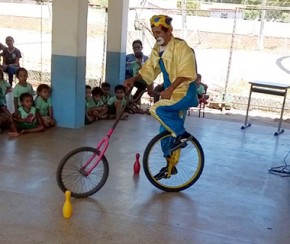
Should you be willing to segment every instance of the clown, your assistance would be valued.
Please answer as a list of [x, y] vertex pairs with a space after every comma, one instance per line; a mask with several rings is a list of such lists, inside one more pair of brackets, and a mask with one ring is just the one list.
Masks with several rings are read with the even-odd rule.
[[[152, 33], [156, 41], [156, 43], [152, 50], [150, 57], [141, 68], [136, 76], [129, 79], [125, 80], [125, 86], [130, 87], [138, 80], [142, 79], [146, 81], [148, 88], [148, 93], [153, 96], [153, 82], [161, 72], [163, 75], [164, 81], [163, 85], [165, 90], [160, 93], [161, 99], [150, 108], [150, 112], [161, 124], [161, 131], [167, 130], [171, 132], [174, 137], [169, 143], [162, 143], [162, 147], [165, 159], [168, 165], [161, 169], [159, 174], [155, 178], [158, 180], [166, 177], [167, 169], [171, 154], [171, 149], [185, 146], [184, 142], [190, 139], [191, 135], [184, 129], [184, 120], [180, 115], [180, 111], [186, 110], [190, 107], [198, 106], [196, 88], [194, 82], [197, 76], [196, 63], [195, 56], [193, 51], [184, 40], [174, 37], [172, 33], [173, 28], [171, 24], [172, 18], [165, 15], [154, 15], [150, 20]], [[177, 167], [173, 167], [171, 174], [177, 174]]]

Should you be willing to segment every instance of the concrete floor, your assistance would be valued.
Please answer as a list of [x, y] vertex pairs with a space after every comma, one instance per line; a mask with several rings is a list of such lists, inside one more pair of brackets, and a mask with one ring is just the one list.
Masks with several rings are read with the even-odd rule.
[[0, 243], [126, 243], [223, 243], [273, 243], [282, 244], [290, 243], [290, 203], [290, 178], [282, 178], [268, 173], [269, 167], [282, 165], [289, 148], [290, 129], [278, 137], [272, 136], [277, 127], [254, 125], [243, 132], [240, 128], [243, 122], [239, 123], [204, 118], [188, 117], [186, 123], [188, 130], [198, 138], [203, 146], [206, 158], [205, 167], [200, 179], [189, 189], [179, 193], [165, 193], [150, 185], [142, 170], [139, 176], [133, 178], [133, 166], [136, 152], [143, 153], [145, 146], [158, 130], [158, 124], [152, 117], [145, 115], [133, 115], [126, 121], [121, 121], [112, 137], [109, 148], [106, 154], [110, 164], [110, 173], [108, 181], [98, 193], [87, 199], [72, 199], [73, 215], [70, 219], [64, 219], [62, 215], [64, 196], [57, 185], [55, 175], [58, 163], [67, 152], [79, 146], [95, 146], [98, 140], [102, 138], [113, 121], [100, 121], [80, 129], [53, 128], [43, 133], [26, 135], [11, 139], [4, 133], [0, 135], [1, 146], [0, 179]]

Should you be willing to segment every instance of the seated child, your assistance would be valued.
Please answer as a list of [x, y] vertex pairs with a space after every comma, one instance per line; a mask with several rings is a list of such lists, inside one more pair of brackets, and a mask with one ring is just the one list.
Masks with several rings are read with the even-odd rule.
[[92, 91], [93, 102], [92, 106], [90, 110], [90, 114], [93, 116], [94, 120], [102, 119], [107, 118], [107, 114], [108, 110], [107, 106], [103, 103], [102, 99], [101, 99], [104, 94], [101, 88], [99, 87], [95, 87]]
[[5, 104], [1, 103], [1, 100], [0, 103], [0, 134], [2, 131], [2, 129], [10, 128], [10, 135], [18, 135], [17, 130], [14, 123], [13, 118], [11, 114], [7, 108]]
[[197, 74], [197, 78], [195, 84], [196, 82], [197, 93], [200, 104], [201, 103], [207, 104], [208, 103], [207, 100], [209, 98], [206, 94], [207, 85], [202, 83], [201, 81], [202, 77], [200, 74]]
[[38, 132], [44, 131], [44, 128], [41, 117], [39, 113], [35, 107], [33, 105], [33, 96], [29, 93], [21, 93], [20, 98], [21, 106], [16, 110], [14, 119], [16, 124], [16, 128], [19, 130], [18, 135], [20, 134]]
[[92, 97], [92, 90], [90, 85], [86, 85], [86, 93], [85, 98], [86, 102], [85, 107], [85, 124], [89, 124], [95, 120], [92, 114], [91, 113], [91, 108], [93, 107], [94, 103]]
[[108, 100], [111, 98], [110, 89], [110, 84], [108, 82], [104, 82], [101, 84], [101, 88], [104, 94], [102, 97], [102, 100], [104, 104], [107, 104]]
[[[121, 85], [117, 85], [116, 87], [115, 85], [115, 96], [111, 97], [108, 102], [107, 105], [108, 109], [108, 113], [110, 116], [110, 118], [113, 118], [119, 115], [122, 109], [127, 103], [127, 99], [126, 101], [125, 94], [126, 90], [125, 86]], [[128, 113], [123, 113], [121, 119], [125, 119], [128, 117]]]
[[16, 132], [16, 128], [12, 118], [12, 116], [8, 109], [7, 108], [6, 94], [9, 92], [11, 92], [11, 87], [9, 83], [5, 80], [4, 79], [3, 71], [0, 68], [0, 132], [5, 128], [10, 128], [11, 130], [11, 132]]
[[32, 86], [31, 84], [27, 82], [28, 74], [27, 70], [24, 68], [19, 68], [16, 72], [16, 76], [19, 81], [16, 85], [13, 90], [14, 104], [15, 112], [17, 111], [18, 107], [20, 107], [21, 106], [20, 95], [24, 93], [28, 93], [32, 95], [34, 95], [34, 91]]
[[4, 75], [2, 70], [0, 68], [0, 102], [1, 102], [6, 105], [7, 104], [6, 99], [6, 95], [7, 93], [12, 91], [11, 85], [7, 82], [9, 81], [4, 80]]
[[40, 115], [44, 126], [47, 128], [55, 126], [56, 123], [53, 116], [53, 110], [50, 96], [51, 92], [51, 88], [46, 84], [40, 84], [37, 88], [37, 96], [35, 99], [35, 106]]

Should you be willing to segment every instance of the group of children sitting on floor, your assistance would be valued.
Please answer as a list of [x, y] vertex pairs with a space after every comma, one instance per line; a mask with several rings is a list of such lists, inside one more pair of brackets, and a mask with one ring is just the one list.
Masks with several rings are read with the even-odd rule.
[[15, 86], [13, 90], [14, 104], [14, 113], [11, 114], [7, 107], [6, 94], [12, 90], [11, 85], [6, 81], [4, 79], [2, 70], [0, 70], [0, 131], [3, 128], [10, 128], [9, 136], [18, 136], [22, 134], [36, 132], [44, 131], [46, 128], [53, 127], [56, 123], [53, 117], [53, 113], [50, 96], [51, 92], [51, 88], [46, 84], [40, 84], [37, 88], [35, 100], [34, 97], [35, 93], [31, 84], [27, 82], [28, 74], [27, 70], [24, 68], [19, 68], [16, 72], [16, 77], [19, 82]]
[[86, 85], [86, 101], [85, 124], [89, 124], [95, 121], [102, 119], [113, 119], [121, 113], [122, 109], [126, 106], [125, 110], [120, 119], [124, 119], [128, 118], [129, 114], [137, 113], [141, 113], [143, 114], [147, 112], [139, 108], [136, 102], [132, 100], [131, 94], [126, 94], [126, 88], [122, 85], [116, 85], [114, 91], [115, 95], [111, 96], [110, 91], [110, 84], [107, 82], [103, 82], [100, 87], [96, 87], [92, 89], [90, 85]]
[[[47, 128], [55, 126], [56, 122], [53, 116], [53, 110], [50, 96], [51, 94], [51, 88], [46, 84], [40, 84], [37, 88], [36, 95], [31, 84], [27, 82], [28, 74], [27, 70], [24, 68], [19, 68], [16, 73], [16, 77], [18, 82], [13, 89], [13, 97], [14, 111], [12, 114], [7, 107], [6, 94], [12, 91], [12, 87], [4, 78], [3, 72], [0, 68], [0, 131], [1, 133], [3, 128], [10, 128], [9, 136], [18, 136], [22, 134], [43, 131]], [[132, 101], [131, 95], [127, 96], [125, 87], [122, 85], [115, 86], [115, 96], [110, 96], [110, 84], [105, 82], [99, 87], [92, 88], [88, 85], [86, 85], [86, 99], [85, 120], [85, 124], [89, 124], [96, 120], [105, 119], [112, 119], [116, 117], [126, 105], [128, 100], [130, 100], [121, 118], [122, 119], [126, 119], [129, 115], [129, 113], [145, 113], [136, 103]]]

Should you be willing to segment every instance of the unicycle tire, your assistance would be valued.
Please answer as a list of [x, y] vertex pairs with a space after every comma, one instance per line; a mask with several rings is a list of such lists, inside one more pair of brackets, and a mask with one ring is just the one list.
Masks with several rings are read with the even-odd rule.
[[187, 141], [187, 147], [177, 150], [181, 150], [178, 164], [175, 166], [177, 170], [177, 174], [171, 175], [171, 177], [158, 180], [154, 178], [159, 173], [160, 169], [167, 166], [167, 162], [164, 157], [163, 152], [161, 148], [161, 140], [166, 138], [171, 137], [171, 133], [167, 131], [164, 131], [153, 138], [148, 144], [144, 152], [143, 161], [143, 166], [145, 174], [148, 179], [153, 185], [161, 190], [169, 192], [177, 192], [182, 191], [192, 186], [199, 178], [203, 170], [204, 166], [204, 153], [202, 148], [198, 140], [194, 137]]
[[[96, 149], [91, 147], [81, 147], [73, 150], [64, 156], [60, 162], [57, 169], [56, 176], [57, 181], [58, 185], [63, 192], [67, 190], [71, 191], [71, 196], [78, 198], [83, 198], [88, 197], [94, 194], [100, 190], [105, 184], [109, 174], [109, 165], [107, 160], [105, 156], [102, 156], [101, 160], [88, 176], [84, 175], [81, 171], [82, 166], [92, 157], [98, 158], [100, 152]], [[91, 163], [93, 165], [94, 158]]]

